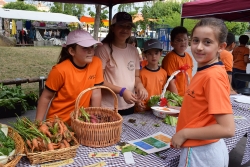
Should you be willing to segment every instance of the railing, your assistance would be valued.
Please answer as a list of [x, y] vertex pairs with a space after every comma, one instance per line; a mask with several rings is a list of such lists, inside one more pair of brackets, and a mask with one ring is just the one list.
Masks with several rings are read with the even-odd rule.
[[42, 76], [35, 78], [25, 79], [17, 78], [13, 80], [10, 80], [0, 81], [0, 83], [3, 83], [3, 85], [11, 85], [15, 84], [17, 86], [21, 86], [22, 83], [32, 83], [39, 82], [39, 96], [40, 96], [44, 88], [45, 82], [47, 79], [47, 77]]

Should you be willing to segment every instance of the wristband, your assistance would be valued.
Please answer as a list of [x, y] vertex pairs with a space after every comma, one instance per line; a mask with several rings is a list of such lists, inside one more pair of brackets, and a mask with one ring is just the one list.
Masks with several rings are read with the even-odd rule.
[[126, 89], [127, 88], [122, 88], [119, 93], [120, 97], [122, 97], [124, 92]]

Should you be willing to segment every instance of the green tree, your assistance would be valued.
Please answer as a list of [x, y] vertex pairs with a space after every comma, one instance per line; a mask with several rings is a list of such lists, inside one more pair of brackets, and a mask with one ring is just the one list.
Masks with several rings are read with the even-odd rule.
[[50, 12], [57, 13], [62, 13], [75, 16], [80, 17], [84, 11], [84, 5], [82, 4], [77, 4], [65, 3], [61, 3], [55, 2], [51, 8], [50, 7]]
[[[100, 22], [100, 27], [103, 27], [104, 25], [103, 21], [101, 20], [107, 20], [108, 18], [108, 16], [107, 16], [109, 13], [109, 11], [105, 9], [106, 10], [102, 9], [104, 10], [101, 9], [100, 20], [99, 18]], [[92, 11], [90, 7], [86, 10], [88, 11], [90, 16], [94, 18], [96, 17], [96, 13]]]
[[10, 2], [4, 5], [3, 8], [11, 9], [22, 10], [34, 11], [38, 11], [38, 10], [35, 6], [28, 4], [25, 3], [21, 1], [16, 1], [18, 2]]
[[225, 22], [226, 25], [228, 29], [228, 31], [234, 33], [236, 35], [240, 35], [244, 34], [244, 32], [248, 29], [249, 23], [237, 22]]

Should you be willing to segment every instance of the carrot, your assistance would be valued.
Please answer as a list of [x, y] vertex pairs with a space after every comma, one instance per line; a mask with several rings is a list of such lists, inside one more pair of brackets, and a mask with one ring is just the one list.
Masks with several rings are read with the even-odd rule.
[[60, 146], [60, 144], [52, 143], [54, 149], [58, 149]]
[[27, 139], [26, 142], [30, 149], [32, 149], [32, 146], [31, 141]]
[[60, 143], [60, 149], [65, 148], [66, 147], [64, 143]]
[[64, 129], [60, 121], [58, 121], [59, 129], [61, 130], [59, 132], [62, 136], [63, 134]]
[[62, 140], [66, 148], [70, 147], [70, 144], [64, 139]]
[[53, 143], [48, 143], [47, 146], [48, 150], [54, 150], [54, 148]]
[[35, 150], [39, 150], [38, 142], [36, 138], [33, 138], [32, 141], [32, 146], [33, 144], [32, 151], [33, 152]]
[[46, 135], [51, 138], [52, 136], [52, 134], [51, 134], [47, 125], [43, 123], [39, 128], [40, 131]]

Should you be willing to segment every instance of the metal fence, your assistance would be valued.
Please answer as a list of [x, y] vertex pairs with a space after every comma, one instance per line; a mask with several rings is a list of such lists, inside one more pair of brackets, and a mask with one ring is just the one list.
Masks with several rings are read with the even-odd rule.
[[26, 83], [33, 83], [38, 82], [39, 84], [39, 96], [40, 96], [44, 88], [45, 82], [47, 79], [47, 77], [41, 76], [40, 77], [34, 78], [25, 79], [17, 78], [13, 80], [7, 80], [1, 81], [0, 79], [0, 83], [2, 83], [4, 85], [11, 85], [15, 84], [17, 86], [21, 86], [21, 84]]

